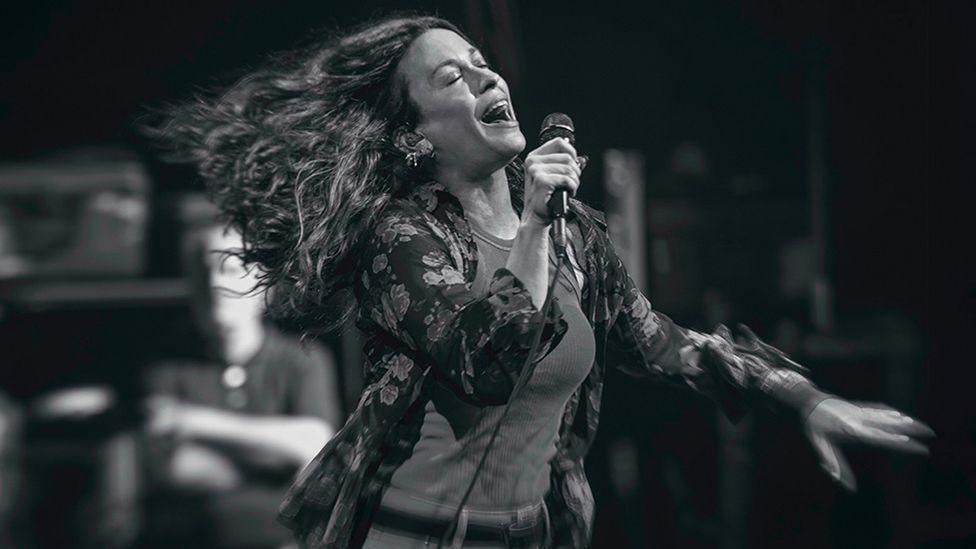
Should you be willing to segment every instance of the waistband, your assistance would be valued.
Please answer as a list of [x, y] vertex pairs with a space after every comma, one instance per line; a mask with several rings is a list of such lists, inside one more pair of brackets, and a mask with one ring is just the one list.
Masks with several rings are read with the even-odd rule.
[[[389, 485], [384, 493], [380, 507], [408, 514], [433, 519], [451, 520], [457, 510], [457, 506], [446, 502], [438, 501], [407, 491]], [[528, 523], [545, 512], [544, 504], [541, 500], [535, 503], [513, 508], [481, 508], [466, 506], [464, 512], [469, 522], [484, 525], [501, 525], [506, 526], [515, 523]]]
[[[456, 527], [443, 547], [460, 547], [462, 543], [480, 543], [499, 544], [503, 547], [542, 547], [549, 528], [547, 511], [543, 500], [533, 504], [511, 509], [472, 509], [467, 507], [460, 513]], [[456, 506], [432, 501], [421, 496], [389, 487], [385, 493], [380, 507], [373, 517], [373, 526], [383, 530], [397, 532], [415, 538], [432, 540], [443, 539], [449, 532], [450, 524], [457, 510]]]

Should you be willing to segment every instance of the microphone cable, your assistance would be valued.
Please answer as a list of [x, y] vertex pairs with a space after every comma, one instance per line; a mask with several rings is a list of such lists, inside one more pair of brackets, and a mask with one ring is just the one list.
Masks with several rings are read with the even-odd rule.
[[443, 535], [438, 541], [437, 549], [442, 549], [446, 539], [453, 538], [456, 532], [461, 514], [486, 461], [488, 455], [500, 431], [501, 426], [509, 411], [514, 401], [531, 379], [537, 364], [533, 360], [540, 344], [542, 333], [545, 327], [545, 321], [551, 308], [555, 287], [559, 278], [564, 262], [568, 263], [568, 258], [565, 248], [557, 248], [556, 253], [556, 268], [553, 276], [549, 284], [546, 298], [541, 309], [541, 322], [534, 332], [530, 349], [519, 377], [515, 384], [498, 420], [493, 429], [492, 433], [455, 513]]

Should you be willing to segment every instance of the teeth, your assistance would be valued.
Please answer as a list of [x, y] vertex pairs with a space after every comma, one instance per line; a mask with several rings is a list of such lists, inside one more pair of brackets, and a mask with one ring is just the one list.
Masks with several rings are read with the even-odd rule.
[[500, 100], [489, 107], [485, 112], [481, 120], [483, 120], [490, 116], [497, 114], [503, 114], [505, 119], [508, 119], [507, 109], [508, 105], [508, 100]]

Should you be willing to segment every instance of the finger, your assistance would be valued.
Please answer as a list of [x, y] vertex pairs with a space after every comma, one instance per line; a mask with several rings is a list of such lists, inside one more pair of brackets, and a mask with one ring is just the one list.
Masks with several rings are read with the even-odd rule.
[[564, 138], [554, 138], [540, 146], [531, 153], [529, 154], [548, 154], [561, 152], [570, 154], [576, 159], [576, 151], [572, 144], [570, 144], [568, 139]]
[[578, 180], [580, 175], [580, 170], [575, 164], [547, 163], [537, 162], [526, 168], [526, 175], [527, 187], [531, 187], [540, 183], [540, 179], [544, 179], [548, 176], [553, 175], [562, 175], [574, 177]]
[[526, 160], [526, 166], [531, 167], [550, 165], [560, 165], [573, 166], [575, 169], [581, 167], [576, 156], [562, 152], [555, 153], [536, 155]]
[[821, 434], [808, 431], [808, 435], [819, 458], [821, 467], [836, 481], [846, 489], [853, 492], [857, 489], [856, 479], [846, 459], [836, 446], [831, 443], [826, 437]]
[[854, 441], [878, 447], [900, 452], [924, 455], [928, 455], [928, 448], [923, 444], [913, 439], [909, 435], [891, 433], [871, 426], [863, 425], [853, 433], [853, 439]]
[[553, 191], [557, 189], [565, 189], [569, 191], [571, 195], [574, 195], [579, 185], [579, 179], [575, 175], [557, 174], [542, 174], [536, 178], [536, 182]]
[[588, 156], [584, 155], [579, 155], [577, 158], [577, 162], [581, 173], [587, 166], [589, 161]]
[[864, 413], [877, 417], [902, 418], [907, 422], [918, 422], [918, 420], [884, 403], [878, 402], [866, 402], [854, 401], [852, 403], [861, 408]]
[[865, 410], [870, 410], [873, 412], [885, 414], [897, 417], [905, 415], [898, 410], [882, 402], [868, 402], [857, 400], [852, 400], [850, 403]]
[[833, 447], [836, 460], [840, 469], [836, 480], [846, 489], [851, 492], [857, 491], [857, 481], [852, 469], [843, 453], [838, 448]]
[[577, 177], [580, 175], [580, 170], [579, 166], [572, 162], [568, 163], [538, 163], [533, 166], [533, 175], [536, 177], [546, 174], [554, 174], [569, 175]]
[[865, 425], [883, 430], [895, 434], [902, 434], [910, 436], [928, 438], [935, 437], [935, 432], [927, 425], [915, 419], [908, 416], [893, 417], [889, 416], [867, 416], [862, 421]]
[[876, 424], [887, 426], [897, 427], [900, 432], [917, 436], [930, 437], [935, 437], [935, 432], [931, 427], [919, 420], [903, 413], [883, 403], [856, 403], [860, 408], [865, 417], [865, 423]]

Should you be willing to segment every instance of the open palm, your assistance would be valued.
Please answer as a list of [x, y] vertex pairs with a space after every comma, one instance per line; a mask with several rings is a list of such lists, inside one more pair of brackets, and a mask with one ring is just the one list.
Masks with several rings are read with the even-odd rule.
[[831, 397], [820, 402], [808, 416], [805, 426], [805, 432], [818, 455], [821, 465], [831, 476], [848, 490], [856, 490], [856, 480], [849, 465], [838, 446], [844, 443], [864, 444], [904, 453], [928, 455], [928, 448], [916, 438], [934, 436], [934, 431], [922, 422], [884, 405], [873, 403], [868, 404], [851, 402], [840, 398]]

